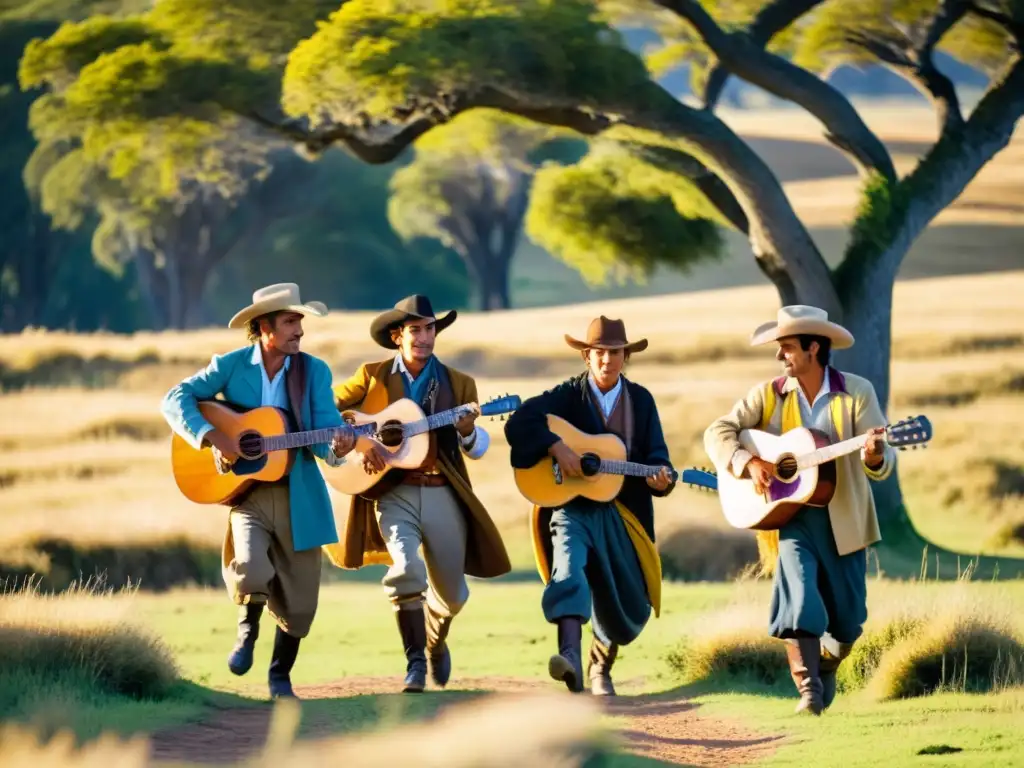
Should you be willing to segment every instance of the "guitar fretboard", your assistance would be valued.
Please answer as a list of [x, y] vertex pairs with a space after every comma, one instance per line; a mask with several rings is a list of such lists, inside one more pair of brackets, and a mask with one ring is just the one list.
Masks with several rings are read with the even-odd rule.
[[331, 442], [336, 435], [354, 432], [357, 435], [371, 434], [377, 426], [373, 424], [367, 424], [355, 428], [350, 425], [297, 432], [262, 438], [263, 449], [268, 452], [272, 451], [293, 449], [318, 444]]
[[652, 477], [658, 474], [662, 468], [660, 465], [656, 466], [643, 465], [639, 463], [619, 460], [601, 460], [599, 471], [606, 474], [610, 474], [643, 477]]
[[453, 424], [458, 420], [465, 409], [461, 407], [457, 407], [428, 416], [422, 419], [406, 423], [402, 427], [402, 432], [403, 436], [408, 437], [420, 434], [435, 429]]
[[839, 457], [860, 450], [866, 443], [869, 435], [865, 434], [823, 447], [799, 457], [797, 461], [798, 470], [802, 470], [825, 463]]

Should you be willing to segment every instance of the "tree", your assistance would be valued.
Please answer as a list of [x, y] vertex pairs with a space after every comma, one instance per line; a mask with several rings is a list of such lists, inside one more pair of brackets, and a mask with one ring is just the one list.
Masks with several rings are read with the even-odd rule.
[[393, 228], [406, 240], [421, 237], [433, 238], [455, 251], [463, 259], [477, 288], [479, 307], [485, 311], [511, 308], [509, 282], [511, 266], [527, 207], [535, 166], [530, 156], [538, 146], [553, 136], [554, 131], [520, 119], [511, 119], [488, 110], [474, 110], [417, 140], [415, 159], [392, 176], [388, 215]]
[[[785, 303], [814, 303], [848, 326], [860, 341], [840, 362], [873, 381], [883, 405], [888, 402], [892, 288], [900, 263], [913, 241], [930, 222], [1008, 142], [1024, 108], [1024, 0], [777, 0], [698, 3], [694, 0], [618, 0], [597, 5], [583, 0], [349, 0], [289, 51], [280, 90], [283, 119], [238, 85], [266, 70], [220, 63], [249, 30], [234, 31], [225, 20], [240, 6], [230, 1], [201, 5], [223, 33], [184, 63], [166, 49], [150, 80], [124, 76], [115, 90], [119, 108], [151, 118], [188, 105], [251, 118], [315, 153], [338, 143], [368, 163], [389, 163], [424, 133], [474, 108], [490, 108], [594, 138], [597, 153], [610, 142], [623, 152], [588, 155], [572, 172], [591, 174], [591, 195], [608, 216], [593, 238], [603, 237], [607, 254], [645, 241], [636, 224], [668, 221], [663, 177], [633, 184], [633, 167], [673, 175], [682, 191], [669, 197], [680, 218], [694, 219], [675, 203], [684, 198], [693, 209], [714, 208], [714, 218], [747, 234], [754, 257]], [[862, 196], [847, 249], [837, 269], [830, 269], [766, 163], [714, 113], [722, 85], [735, 76], [808, 110], [822, 125], [830, 142], [853, 161], [863, 177]], [[878, 61], [913, 82], [936, 103], [940, 138], [908, 175], [898, 176], [886, 148], [845, 97], [828, 84], [828, 73], [841, 63]], [[664, 39], [695, 66], [702, 104], [684, 104], [655, 83], [643, 61], [625, 48], [609, 22], [629, 15], [659, 18]], [[933, 64], [938, 49], [991, 74], [988, 89], [969, 115], [964, 114], [951, 83]], [[526, 227], [557, 247], [578, 247], [579, 238], [564, 230], [580, 217], [566, 215], [532, 221], [532, 210]], [[222, 78], [203, 78], [204, 89], [166, 86], [180, 70], [221, 72]], [[293, 17], [287, 9], [304, 3], [246, 3], [251, 18]], [[884, 519], [902, 508], [895, 480], [878, 495]], [[182, 14], [190, 2], [165, 0], [149, 16], [174, 3]], [[644, 249], [633, 249], [634, 264], [643, 264]]]

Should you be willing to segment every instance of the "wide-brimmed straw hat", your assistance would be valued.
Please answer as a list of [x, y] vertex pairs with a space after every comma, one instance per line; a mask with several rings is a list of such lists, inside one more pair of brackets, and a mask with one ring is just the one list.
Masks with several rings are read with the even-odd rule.
[[457, 316], [457, 310], [452, 310], [440, 317], [436, 317], [429, 298], [423, 295], [416, 294], [405, 298], [396, 303], [393, 309], [385, 311], [379, 315], [371, 322], [370, 335], [380, 346], [390, 349], [397, 349], [398, 345], [391, 339], [391, 331], [411, 319], [426, 319], [435, 321], [435, 332], [439, 333], [452, 324]]
[[752, 333], [750, 342], [752, 346], [764, 345], [785, 337], [805, 334], [825, 337], [831, 339], [833, 349], [844, 349], [854, 345], [854, 338], [850, 332], [839, 324], [829, 321], [827, 312], [819, 308], [806, 305], [788, 305], [778, 310], [776, 320], [762, 324]]
[[628, 341], [623, 321], [619, 319], [612, 320], [602, 315], [589, 323], [585, 340], [580, 341], [565, 333], [564, 337], [569, 346], [578, 350], [584, 350], [592, 348], [601, 349], [623, 349], [629, 352], [639, 352], [647, 348], [648, 344], [647, 338], [643, 338], [633, 342]]
[[253, 293], [251, 304], [235, 314], [228, 323], [229, 328], [242, 328], [251, 320], [269, 313], [279, 311], [289, 311], [324, 318], [328, 313], [328, 307], [323, 303], [318, 301], [302, 302], [298, 285], [294, 283], [278, 283], [261, 288]]

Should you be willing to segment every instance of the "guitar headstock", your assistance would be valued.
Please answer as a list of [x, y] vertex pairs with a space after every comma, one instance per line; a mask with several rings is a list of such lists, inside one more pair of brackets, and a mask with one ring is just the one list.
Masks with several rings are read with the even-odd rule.
[[512, 395], [507, 394], [500, 396], [496, 396], [480, 407], [481, 416], [492, 416], [502, 414], [500, 420], [504, 420], [503, 414], [509, 413], [517, 409], [521, 403], [521, 398], [517, 395]]
[[710, 470], [704, 469], [690, 468], [682, 471], [681, 476], [682, 482], [696, 488], [710, 492], [717, 491], [717, 474]]
[[891, 425], [886, 428], [886, 440], [892, 446], [901, 450], [908, 448], [916, 449], [918, 445], [925, 447], [927, 442], [931, 440], [933, 435], [931, 423], [925, 415], [913, 416]]

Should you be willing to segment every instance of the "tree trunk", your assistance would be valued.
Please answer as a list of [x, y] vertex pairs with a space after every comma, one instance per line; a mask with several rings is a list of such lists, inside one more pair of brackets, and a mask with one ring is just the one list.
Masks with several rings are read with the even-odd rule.
[[505, 260], [503, 264], [498, 257], [492, 257], [488, 266], [484, 268], [483, 278], [480, 284], [481, 290], [481, 311], [505, 310], [511, 307], [509, 287], [510, 260]]

